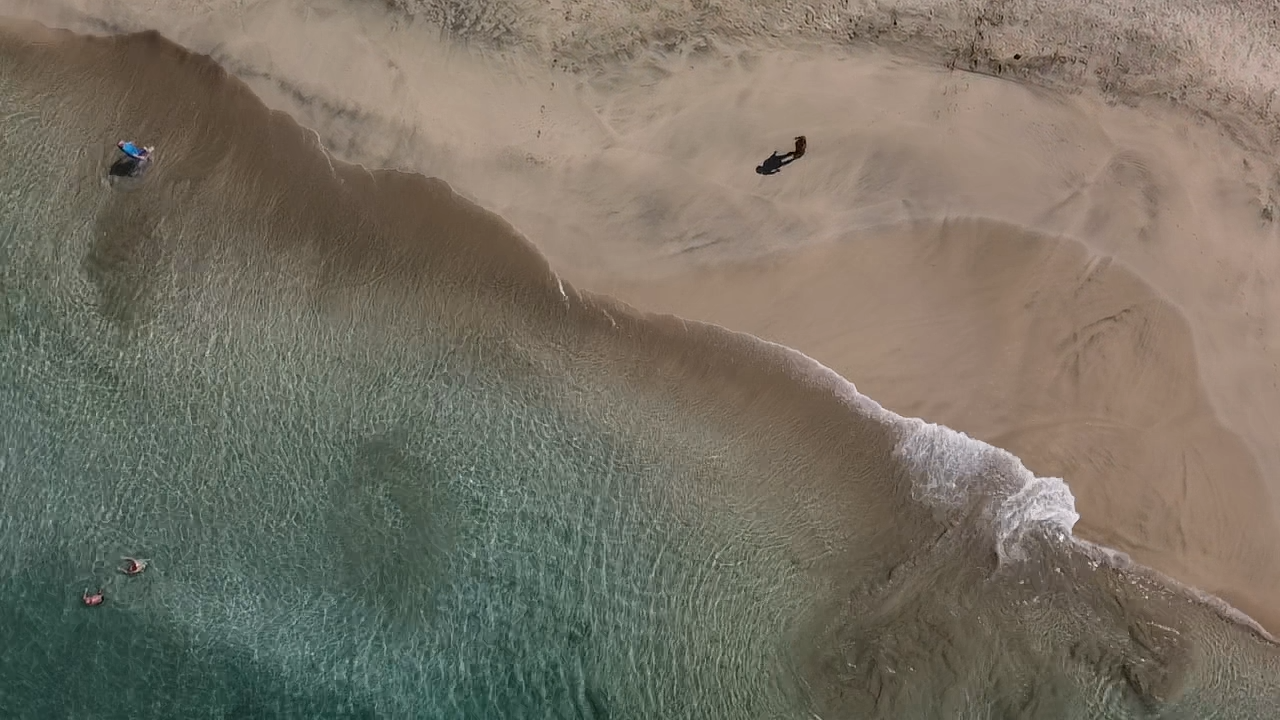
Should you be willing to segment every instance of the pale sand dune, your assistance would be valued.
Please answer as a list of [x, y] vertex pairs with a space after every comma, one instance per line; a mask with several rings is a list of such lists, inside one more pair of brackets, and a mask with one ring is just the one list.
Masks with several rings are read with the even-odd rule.
[[[824, 39], [847, 25], [928, 50], [934, 62], [918, 64], [864, 51], [751, 49], [690, 31], [671, 39], [672, 51], [604, 63], [611, 40], [660, 38], [654, 27], [680, 27], [678, 14], [637, 15], [622, 4], [565, 4], [578, 36], [552, 31], [550, 11], [494, 4], [466, 36], [493, 35], [543, 53], [539, 62], [520, 54], [442, 47], [425, 26], [395, 23], [375, 4], [321, 10], [319, 5], [155, 4], [144, 13], [123, 3], [80, 3], [81, 11], [7, 0], [0, 9], [84, 29], [153, 27], [228, 64], [269, 103], [316, 129], [337, 155], [370, 164], [401, 166], [444, 178], [527, 233], [569, 278], [643, 306], [714, 321], [794, 346], [836, 369], [892, 410], [946, 424], [1014, 451], [1038, 474], [1065, 476], [1082, 512], [1079, 532], [1231, 600], [1272, 628], [1280, 626], [1280, 565], [1274, 560], [1280, 452], [1272, 430], [1280, 419], [1280, 302], [1276, 285], [1278, 176], [1265, 123], [1277, 83], [1268, 58], [1269, 6], [1075, 3], [1038, 17], [1031, 3], [1005, 4], [1009, 19], [974, 26], [975, 5], [907, 5], [863, 5], [831, 20], [823, 3], [802, 19], [767, 5], [728, 7], [700, 28], [741, 40], [760, 34]], [[961, 62], [1084, 89], [1073, 95], [944, 68], [944, 51]], [[757, 177], [751, 167], [803, 131], [810, 154], [775, 177]], [[547, 69], [546, 57], [592, 67], [591, 80]], [[1218, 113], [1214, 121], [1160, 104], [1165, 95]], [[754, 16], [793, 21], [753, 32]], [[976, 216], [1000, 223], [939, 221]]]

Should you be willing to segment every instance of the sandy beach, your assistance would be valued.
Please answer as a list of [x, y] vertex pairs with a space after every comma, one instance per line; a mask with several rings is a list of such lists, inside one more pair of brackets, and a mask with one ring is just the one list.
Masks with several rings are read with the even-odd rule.
[[[1275, 447], [1268, 437], [1278, 407], [1272, 309], [1280, 300], [1263, 270], [1275, 263], [1272, 162], [1224, 140], [1220, 128], [1162, 106], [1116, 107], [1086, 96], [1055, 98], [1003, 80], [863, 61], [862, 73], [842, 71], [847, 63], [796, 60], [753, 71], [712, 71], [693, 107], [637, 134], [686, 171], [663, 174], [659, 216], [675, 220], [631, 235], [646, 251], [601, 253], [577, 265], [588, 243], [558, 259], [600, 288], [641, 306], [715, 322], [796, 347], [828, 364], [896, 412], [937, 420], [1016, 453], [1038, 474], [1067, 478], [1082, 514], [1080, 533], [1219, 594], [1274, 624], [1273, 598], [1280, 573], [1275, 557]], [[752, 132], [730, 132], [731, 118], [770, 113], [787, 127], [814, 127], [807, 156], [775, 177], [746, 180], [739, 151]], [[582, 186], [607, 187], [608, 173], [596, 170]], [[707, 218], [708, 195], [721, 201], [716, 223]], [[692, 136], [712, 139], [691, 151], [681, 144]], [[597, 232], [610, 236], [629, 220], [625, 217]], [[838, 117], [850, 122], [823, 124], [812, 119]], [[787, 145], [780, 131], [769, 149]]]
[[[551, 20], [529, 8], [513, 10], [506, 50], [484, 45], [484, 23], [461, 32], [466, 47], [431, 37], [428, 13], [400, 14], [369, 4], [336, 13], [263, 2], [246, 10], [208, 8], [196, 21], [173, 10], [150, 15], [144, 23], [221, 60], [269, 103], [314, 128], [338, 158], [435, 175], [516, 225], [569, 280], [649, 309], [705, 320], [795, 347], [832, 367], [895, 412], [939, 422], [1015, 452], [1036, 474], [1065, 477], [1082, 513], [1079, 533], [1229, 599], [1272, 627], [1280, 625], [1280, 611], [1266, 600], [1280, 590], [1277, 523], [1280, 452], [1270, 430], [1280, 418], [1279, 288], [1267, 278], [1280, 257], [1275, 219], [1280, 188], [1262, 97], [1269, 97], [1261, 28], [1251, 56], [1230, 55], [1214, 42], [1249, 18], [1245, 9], [1124, 18], [1100, 4], [1064, 7], [1030, 27], [1008, 18], [979, 33], [983, 51], [941, 62], [946, 16], [930, 21], [901, 8], [898, 27], [867, 7], [859, 17], [869, 28], [843, 49], [800, 27], [777, 31], [809, 46], [785, 48], [686, 33], [666, 47], [631, 48], [637, 58], [602, 60], [604, 38], [615, 38], [628, 10], [565, 6], [581, 42], [527, 46]], [[91, 31], [96, 17], [124, 29], [144, 22], [124, 6], [84, 4], [75, 11], [8, 1], [1, 8]], [[1184, 38], [1165, 47], [1166, 69], [1082, 16]], [[1100, 64], [1102, 44], [1046, 69], [1012, 50], [1026, 45], [1069, 55], [1070, 42], [1111, 41], [1117, 60]], [[803, 132], [810, 153], [775, 177], [759, 177], [750, 168]], [[884, 51], [864, 46], [868, 37], [889, 43]], [[908, 31], [920, 36], [898, 56]]]
[[[1280, 449], [1273, 432], [1280, 419], [1280, 165], [1275, 161], [1276, 9], [1265, 4], [1073, 3], [1050, 9], [1021, 3], [824, 3], [789, 10], [780, 4], [660, 3], [436, 4], [157, 3], [145, 13], [124, 3], [0, 1], [0, 13], [95, 35], [149, 29], [215, 59], [266, 103], [314, 131], [326, 154], [370, 168], [394, 168], [443, 179], [459, 194], [511, 223], [573, 287], [614, 297], [638, 310], [711, 323], [798, 350], [838, 373], [891, 413], [938, 423], [1013, 453], [1035, 476], [1065, 480], [1080, 516], [1073, 533], [1225, 600], [1274, 633], [1280, 624]], [[802, 133], [809, 141], [806, 155], [769, 177], [752, 169]]]

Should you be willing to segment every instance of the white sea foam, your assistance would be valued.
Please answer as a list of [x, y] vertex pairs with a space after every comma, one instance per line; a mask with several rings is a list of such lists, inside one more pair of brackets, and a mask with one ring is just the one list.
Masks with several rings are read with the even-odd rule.
[[1072, 493], [1062, 478], [1035, 476], [1015, 455], [945, 426], [897, 415], [857, 390], [856, 386], [833, 370], [797, 350], [765, 340], [759, 341], [784, 352], [795, 368], [814, 381], [826, 384], [851, 409], [898, 429], [901, 439], [895, 448], [895, 457], [904, 464], [913, 480], [913, 495], [955, 524], [966, 520], [966, 515], [978, 514], [971, 519], [989, 523], [1000, 563], [1026, 560], [1021, 541], [1034, 531], [1066, 539], [1079, 519]]
[[1068, 538], [1079, 518], [1071, 492], [1062, 478], [1038, 478], [1013, 454], [970, 437], [953, 429], [914, 418], [900, 418], [899, 426], [902, 437], [894, 453], [914, 478], [914, 495], [953, 522], [961, 522], [974, 513], [984, 521], [991, 523], [998, 555], [1002, 563], [1024, 560], [1026, 556], [1019, 543], [1033, 530]]

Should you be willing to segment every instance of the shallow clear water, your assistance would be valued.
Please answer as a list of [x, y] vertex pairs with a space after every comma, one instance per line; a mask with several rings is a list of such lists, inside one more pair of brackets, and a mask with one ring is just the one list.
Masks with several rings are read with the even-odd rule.
[[[1180, 588], [1072, 542], [1070, 497], [1059, 482], [1034, 478], [1012, 457], [959, 435], [896, 418], [808, 359], [742, 335], [635, 313], [562, 285], [521, 238], [438, 183], [332, 165], [287, 118], [273, 116], [215, 67], [153, 37], [44, 45], [10, 35], [0, 38], [0, 92], [16, 110], [0, 119], [0, 279], [4, 300], [0, 346], [0, 544], [8, 561], [0, 585], [0, 706], [8, 717], [834, 718], [839, 717], [1200, 717], [1224, 707], [1238, 718], [1263, 718], [1277, 696], [1275, 648]], [[157, 164], [137, 183], [105, 179], [118, 127], [150, 129], [157, 137]], [[148, 571], [130, 579], [115, 570], [124, 555], [149, 559]], [[82, 607], [81, 592], [104, 589], [104, 606]]]

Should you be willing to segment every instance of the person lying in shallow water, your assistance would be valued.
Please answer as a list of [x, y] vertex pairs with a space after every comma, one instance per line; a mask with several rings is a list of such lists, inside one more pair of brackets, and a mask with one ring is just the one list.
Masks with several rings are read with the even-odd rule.
[[138, 146], [131, 141], [119, 141], [116, 146], [128, 156], [134, 160], [143, 161], [147, 160], [150, 156], [151, 152], [151, 148]]

